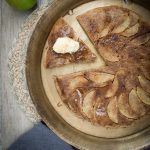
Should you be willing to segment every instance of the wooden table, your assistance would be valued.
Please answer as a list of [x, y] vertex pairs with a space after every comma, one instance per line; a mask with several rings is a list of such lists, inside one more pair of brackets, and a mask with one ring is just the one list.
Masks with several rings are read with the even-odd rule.
[[17, 34], [20, 26], [27, 17], [33, 10], [27, 11], [28, 12], [23, 12], [17, 11], [10, 7], [5, 1], [5, 0], [0, 1], [0, 25], [1, 29], [0, 50], [0, 103], [1, 101], [0, 105], [0, 115], [2, 123], [0, 121], [0, 129], [3, 128], [0, 131], [0, 137], [2, 144], [3, 149], [5, 149], [13, 142], [22, 134], [31, 128], [32, 128], [33, 124], [26, 118], [25, 114], [21, 111], [16, 102], [16, 99], [11, 90], [12, 89], [9, 83], [8, 75], [7, 62], [8, 53]]

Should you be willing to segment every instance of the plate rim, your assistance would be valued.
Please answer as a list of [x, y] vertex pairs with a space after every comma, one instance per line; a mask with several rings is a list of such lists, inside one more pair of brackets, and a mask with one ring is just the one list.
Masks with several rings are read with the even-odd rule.
[[[32, 62], [33, 54], [31, 58], [32, 46], [34, 45], [32, 45], [34, 41], [34, 37], [37, 33], [37, 28], [39, 27], [40, 23], [44, 17], [45, 14], [51, 9], [55, 7], [56, 7], [56, 3], [57, 5], [61, 5], [61, 4], [62, 0], [55, 0], [50, 4], [49, 5], [48, 9], [46, 9], [46, 11], [39, 20], [36, 26], [30, 39], [30, 41], [27, 49], [26, 64], [26, 68], [25, 72], [27, 80], [27, 83], [30, 95], [33, 102], [36, 108], [42, 119], [51, 130], [57, 134], [60, 138], [64, 140], [68, 143], [78, 148], [83, 149], [88, 149], [87, 144], [81, 144], [77, 143], [72, 140], [71, 140], [62, 133], [59, 128], [56, 128], [53, 123], [49, 121], [47, 116], [46, 118], [46, 113], [44, 116], [44, 113], [42, 109], [40, 107], [36, 100], [37, 100], [37, 98], [33, 89], [33, 85], [36, 85], [34, 80], [34, 84], [33, 84], [33, 80], [32, 75], [33, 68], [30, 67], [32, 67], [34, 63]], [[103, 143], [104, 142], [108, 142], [107, 140], [111, 141], [116, 142], [116, 140], [120, 142], [122, 141], [131, 140], [129, 139], [134, 139], [140, 135], [140, 134], [142, 135], [144, 134], [145, 136], [148, 132], [150, 133], [150, 127], [149, 127], [135, 134], [124, 137], [112, 139], [107, 138], [101, 138], [95, 137], [93, 138], [101, 139]], [[72, 4], [74, 3], [75, 8], [77, 3], [78, 6], [80, 2], [77, 0], [63, 0], [64, 4], [65, 3], [69, 1], [70, 1], [70, 4]], [[54, 110], [56, 114], [55, 114], [58, 118], [59, 119], [63, 120], [65, 124], [67, 124], [70, 126], [67, 122], [64, 121], [62, 117], [60, 117], [58, 113]], [[91, 138], [91, 135], [88, 135], [84, 133], [79, 133], [81, 134], [85, 134], [83, 135], [87, 136]], [[85, 0], [81, 2], [87, 2], [92, 0]], [[150, 143], [147, 143], [147, 145], [140, 145], [143, 146], [149, 146]], [[73, 130], [77, 131], [75, 132], [81, 132], [74, 128]], [[42, 91], [44, 95], [44, 93], [46, 92]], [[45, 93], [45, 98], [47, 97]], [[148, 137], [150, 138], [150, 134], [149, 135]], [[41, 90], [44, 90], [44, 86], [43, 89]], [[41, 71], [41, 66], [40, 69]], [[61, 7], [63, 6], [59, 6]], [[52, 105], [51, 107], [53, 107]], [[72, 126], [71, 128], [73, 128]], [[142, 148], [141, 146], [140, 148]]]

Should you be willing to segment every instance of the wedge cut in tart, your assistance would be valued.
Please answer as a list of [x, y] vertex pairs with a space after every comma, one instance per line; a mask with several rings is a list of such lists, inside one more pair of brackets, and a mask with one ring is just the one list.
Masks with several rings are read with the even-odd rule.
[[52, 29], [48, 38], [48, 49], [46, 55], [45, 66], [46, 68], [50, 68], [57, 67], [72, 63], [87, 62], [91, 62], [95, 60], [96, 58], [95, 54], [91, 52], [89, 48], [84, 44], [84, 42], [77, 37], [72, 27], [71, 28], [63, 18], [61, 18], [57, 20]]

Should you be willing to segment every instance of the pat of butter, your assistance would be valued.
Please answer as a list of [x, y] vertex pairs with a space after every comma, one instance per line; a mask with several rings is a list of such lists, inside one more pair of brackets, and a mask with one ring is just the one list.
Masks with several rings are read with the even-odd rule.
[[53, 46], [53, 50], [57, 53], [63, 53], [61, 54], [68, 53], [72, 53], [76, 52], [79, 48], [79, 42], [76, 41], [68, 37], [61, 37], [57, 39]]

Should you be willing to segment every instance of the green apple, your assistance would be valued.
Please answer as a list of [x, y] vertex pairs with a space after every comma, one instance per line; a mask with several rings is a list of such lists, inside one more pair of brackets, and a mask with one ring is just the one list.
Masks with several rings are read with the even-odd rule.
[[9, 3], [8, 4], [15, 8], [19, 10], [27, 10], [31, 8], [36, 4], [36, 0], [5, 0]]

